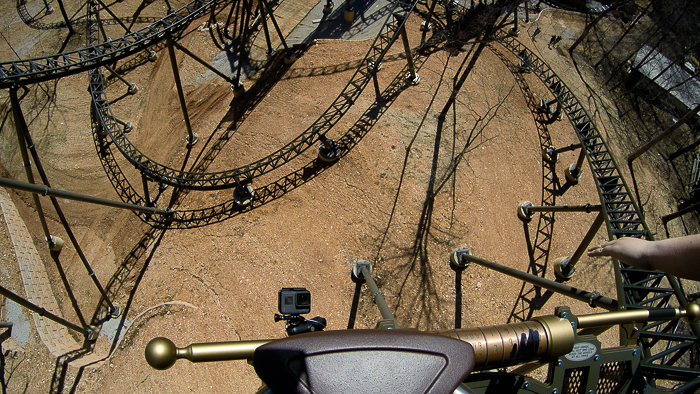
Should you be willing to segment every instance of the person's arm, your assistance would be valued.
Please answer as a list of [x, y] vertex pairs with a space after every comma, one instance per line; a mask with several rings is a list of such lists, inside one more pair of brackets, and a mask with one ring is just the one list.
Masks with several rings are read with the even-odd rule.
[[650, 241], [629, 237], [620, 238], [588, 249], [588, 256], [610, 256], [632, 266], [642, 269], [663, 271], [672, 275], [694, 280], [700, 280], [700, 234], [657, 241]]

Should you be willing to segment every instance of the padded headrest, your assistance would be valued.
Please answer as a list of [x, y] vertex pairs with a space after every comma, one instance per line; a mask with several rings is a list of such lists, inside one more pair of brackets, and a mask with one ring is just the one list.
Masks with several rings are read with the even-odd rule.
[[317, 332], [298, 335], [268, 343], [257, 348], [254, 354], [254, 364], [256, 373], [275, 394], [293, 393], [315, 394], [362, 393], [452, 393], [474, 368], [474, 350], [469, 343], [448, 337], [411, 330], [347, 330], [340, 331]]

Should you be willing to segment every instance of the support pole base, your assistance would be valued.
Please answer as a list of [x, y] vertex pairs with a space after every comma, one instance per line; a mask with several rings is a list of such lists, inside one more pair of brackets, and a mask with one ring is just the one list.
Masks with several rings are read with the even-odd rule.
[[49, 236], [46, 240], [48, 244], [49, 249], [52, 251], [56, 252], [60, 252], [61, 251], [64, 244], [64, 241], [59, 237], [51, 235], [49, 235]]
[[582, 176], [582, 171], [581, 171], [576, 167], [576, 163], [572, 163], [566, 170], [565, 173], [565, 177], [567, 181], [574, 185], [578, 184], [578, 183]]
[[559, 155], [560, 154], [556, 153], [556, 149], [552, 146], [548, 146], [548, 147], [542, 149], [542, 159], [546, 162], [550, 164], [555, 164], [558, 160]]
[[292, 52], [288, 52], [284, 57], [284, 63], [287, 65], [289, 65], [293, 63], [297, 60], [296, 55], [296, 54]]
[[99, 330], [97, 326], [89, 325], [85, 328], [86, 332], [86, 340], [90, 342], [93, 342], [97, 340], [99, 334]]
[[523, 201], [518, 205], [517, 212], [518, 218], [525, 223], [529, 223], [531, 221], [533, 214], [530, 210], [529, 208], [533, 206], [533, 204], [529, 201]]
[[563, 281], [567, 281], [571, 279], [575, 272], [575, 267], [570, 267], [569, 264], [571, 259], [567, 256], [568, 257], [564, 257], [554, 260], [554, 270], [555, 276], [559, 279]]
[[329, 5], [325, 5], [323, 8], [323, 12], [325, 13], [329, 13], [332, 12], [333, 8], [333, 4]]
[[331, 163], [337, 161], [340, 157], [340, 151], [341, 151], [339, 143], [335, 141], [330, 139], [326, 139], [319, 147], [318, 158], [323, 161], [327, 163]]
[[427, 21], [424, 21], [421, 23], [420, 30], [426, 32], [431, 30], [432, 29], [432, 25], [431, 23]]
[[155, 51], [149, 50], [148, 53], [148, 60], [152, 62], [153, 62], [157, 61], [158, 57], [158, 55]]
[[514, 26], [510, 28], [512, 29], [507, 30], [509, 31], [508, 32], [511, 36], [518, 37], [519, 33], [520, 33], [520, 29], [514, 27]]
[[136, 84], [131, 83], [128, 87], [127, 93], [131, 95], [133, 95], [137, 93], [139, 89]]
[[133, 126], [130, 122], [126, 122], [124, 126], [124, 131], [125, 133], [129, 133], [129, 132], [133, 131]]
[[345, 22], [349, 22], [347, 23], [353, 22], [355, 14], [355, 13], [353, 9], [346, 9], [344, 12], [344, 18]]
[[234, 99], [235, 98], [238, 98], [242, 96], [245, 92], [245, 89], [243, 85], [241, 84], [236, 84], [238, 85], [233, 84], [232, 83], [230, 88], [233, 94]]
[[451, 254], [450, 257], [450, 264], [452, 269], [456, 271], [463, 271], [472, 264], [468, 261], [466, 261], [463, 257], [468, 255], [473, 257], [473, 254], [470, 249], [465, 246], [456, 248]]
[[359, 260], [354, 263], [351, 273], [352, 281], [357, 281], [364, 282], [365, 280], [361, 270], [364, 266], [368, 270], [371, 275], [372, 271], [372, 264], [365, 260]]
[[120, 304], [116, 303], [113, 303], [113, 309], [108, 315], [109, 318], [111, 319], [115, 319], [121, 316], [123, 308], [122, 308]]
[[198, 134], [196, 133], [192, 133], [192, 135], [187, 135], [185, 139], [189, 147], [194, 146], [198, 140]]
[[421, 79], [419, 75], [416, 73], [414, 73], [408, 72], [405, 77], [407, 83], [414, 86], [419, 84]]
[[236, 205], [240, 208], [244, 208], [250, 205], [254, 198], [254, 191], [251, 185], [243, 185], [235, 188], [233, 192], [233, 200]]

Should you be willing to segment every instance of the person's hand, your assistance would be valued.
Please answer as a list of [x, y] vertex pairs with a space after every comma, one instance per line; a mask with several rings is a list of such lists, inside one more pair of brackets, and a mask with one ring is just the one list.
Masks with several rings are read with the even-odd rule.
[[655, 269], [648, 263], [649, 249], [651, 242], [642, 239], [630, 237], [623, 237], [597, 246], [589, 247], [587, 251], [587, 256], [608, 256], [620, 260], [626, 264], [634, 266], [641, 269], [646, 269], [650, 270]]

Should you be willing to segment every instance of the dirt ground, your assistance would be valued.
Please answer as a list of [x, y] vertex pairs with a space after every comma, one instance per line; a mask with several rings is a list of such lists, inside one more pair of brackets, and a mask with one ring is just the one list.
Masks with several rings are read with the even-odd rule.
[[[231, 215], [215, 223], [184, 229], [155, 230], [128, 211], [59, 200], [68, 220], [96, 274], [123, 309], [120, 340], [100, 336], [94, 348], [105, 360], [82, 368], [67, 367], [48, 353], [33, 329], [28, 343], [6, 358], [5, 376], [9, 392], [253, 392], [261, 385], [252, 367], [243, 361], [197, 364], [179, 360], [170, 370], [157, 371], [147, 366], [143, 354], [147, 342], [164, 335], [181, 348], [191, 343], [279, 338], [284, 336], [283, 324], [272, 322], [277, 309], [277, 291], [283, 287], [306, 287], [312, 294], [311, 316], [326, 317], [329, 331], [348, 328], [355, 287], [349, 273], [356, 259], [372, 261], [375, 279], [401, 326], [430, 330], [452, 328], [455, 322], [455, 272], [449, 267], [449, 255], [456, 247], [467, 246], [478, 256], [525, 272], [529, 262], [526, 234], [515, 207], [526, 199], [539, 206], [543, 197], [543, 171], [540, 141], [532, 114], [514, 77], [494, 51], [516, 59], [496, 44], [483, 53], [438, 136], [437, 115], [448, 98], [454, 77], [466, 53], [453, 54], [441, 48], [416, 57], [421, 83], [414, 87], [400, 82], [400, 94], [377, 109], [372, 83], [327, 136], [338, 140], [348, 131], [363, 134], [357, 144], [334, 165], [316, 165], [316, 146], [253, 182], [253, 188], [285, 182], [290, 186], [264, 204]], [[181, 53], [178, 59], [192, 125], [200, 139], [187, 157], [184, 123], [166, 49], [160, 49], [158, 61], [141, 64], [124, 75], [139, 87], [139, 94], [127, 95], [123, 83], [113, 79], [107, 90], [115, 116], [135, 125], [128, 137], [149, 158], [174, 168], [199, 163], [205, 153], [214, 157], [205, 170], [212, 172], [234, 168], [267, 156], [306, 129], [329, 105], [354, 73], [353, 63], [362, 59], [373, 41], [320, 40], [313, 43], [267, 92], [263, 100], [229, 136], [226, 115], [234, 104], [229, 85]], [[90, 124], [86, 73], [32, 86], [21, 106], [53, 187], [89, 195], [119, 200], [95, 151]], [[512, 314], [523, 282], [473, 265], [463, 273], [462, 327], [505, 323]], [[637, 178], [653, 232], [661, 239], [660, 216], [674, 211], [674, 192], [665, 187], [666, 175], [655, 163], [641, 158]], [[549, 249], [548, 278], [553, 278], [551, 260], [572, 254], [595, 218], [594, 213], [557, 214]], [[30, 194], [10, 191], [45, 262], [64, 318], [78, 320], [46, 248]], [[81, 313], [90, 321], [97, 314], [100, 297], [71, 245], [61, 251], [61, 260]], [[2, 176], [25, 181], [7, 92], [3, 91], [0, 141]], [[608, 260], [583, 258], [570, 285], [616, 298], [612, 269]], [[520, 39], [540, 54], [571, 85], [587, 96], [570, 58], [547, 48], [546, 30], [535, 44], [523, 33]], [[22, 295], [23, 289], [4, 225], [0, 227], [2, 285]], [[579, 183], [557, 198], [557, 205], [597, 204], [598, 195], [588, 170]], [[178, 200], [177, 210], [201, 209], [231, 200], [231, 190], [187, 193]], [[179, 42], [206, 60], [220, 52], [195, 22]], [[583, 25], [575, 13], [546, 12], [535, 22], [521, 26], [524, 33], [534, 26], [564, 26], [573, 33]], [[379, 316], [367, 289], [363, 288], [353, 328], [373, 328]], [[391, 55], [378, 74], [382, 90], [405, 73], [405, 59]], [[556, 305], [570, 305], [576, 314], [603, 311], [556, 294], [534, 316], [552, 313]], [[571, 124], [563, 120], [547, 127], [555, 147], [577, 143]], [[619, 164], [630, 146], [616, 140], [611, 119], [597, 118]], [[413, 48], [421, 44], [420, 16], [413, 14], [406, 23]], [[140, 175], [125, 159], [116, 159], [134, 188], [142, 191]], [[550, 98], [546, 87], [532, 75], [524, 77], [537, 98]], [[10, 40], [21, 41], [20, 31], [36, 33], [18, 22], [2, 33]], [[48, 200], [44, 200], [51, 230], [61, 235], [61, 226]], [[557, 175], [577, 159], [578, 151], [560, 154]], [[607, 346], [617, 345], [617, 333], [613, 329], [601, 337]], [[51, 30], [38, 38], [48, 49], [56, 41]], [[448, 172], [452, 161], [463, 149], [466, 153], [451, 177]], [[432, 178], [442, 187], [432, 198], [425, 193]], [[160, 196], [157, 207], [166, 207], [173, 190], [169, 188]], [[528, 225], [530, 239], [537, 237], [537, 218]], [[15, 14], [14, 5], [1, 5], [2, 15]], [[304, 168], [304, 180], [292, 182], [293, 175]], [[671, 237], [689, 230], [674, 224]], [[589, 70], [583, 70], [589, 84], [598, 83]], [[260, 82], [254, 77], [243, 82], [247, 89]], [[158, 194], [158, 184], [150, 183], [151, 196]], [[603, 228], [593, 242], [608, 238]], [[390, 54], [403, 52], [397, 44]]]

